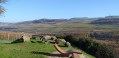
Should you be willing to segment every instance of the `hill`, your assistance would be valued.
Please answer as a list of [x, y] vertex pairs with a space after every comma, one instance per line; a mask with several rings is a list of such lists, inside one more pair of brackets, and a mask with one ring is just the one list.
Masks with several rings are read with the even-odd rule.
[[97, 19], [99, 20], [93, 21], [90, 23], [92, 24], [119, 24], [119, 16], [106, 16], [108, 17]]
[[51, 24], [55, 24], [60, 22], [67, 21], [67, 19], [38, 19], [38, 20], [26, 21], [18, 23], [16, 24], [29, 24], [33, 23], [37, 24], [38, 23]]
[[70, 19], [41, 19], [29, 21], [19, 22], [20, 23], [9, 24], [6, 26], [1, 26], [0, 30], [2, 31], [6, 31], [21, 32], [42, 32], [40, 33], [44, 32], [43, 33], [55, 32], [58, 33], [56, 32], [61, 32], [65, 33], [70, 31], [71, 32], [76, 32], [80, 29], [78, 28], [82, 28], [83, 27], [84, 28], [88, 26], [86, 24], [85, 26], [81, 25], [87, 23], [92, 20], [88, 18], [72, 18]]
[[[85, 32], [92, 31], [107, 31], [114, 30], [116, 29], [114, 28], [118, 29], [117, 27], [119, 26], [117, 25], [112, 25], [114, 24], [118, 24], [119, 20], [118, 22], [118, 18], [113, 18], [109, 16], [110, 17], [100, 18], [88, 18], [86, 17], [82, 18], [78, 18], [62, 19], [41, 19], [29, 21], [27, 21], [11, 24], [7, 24], [6, 26], [2, 26], [0, 27], [0, 31], [5, 31], [20, 32], [25, 32], [32, 33], [36, 33], [36, 32], [40, 34], [45, 33], [76, 33], [80, 31], [81, 30]], [[98, 24], [100, 25], [97, 25]]]

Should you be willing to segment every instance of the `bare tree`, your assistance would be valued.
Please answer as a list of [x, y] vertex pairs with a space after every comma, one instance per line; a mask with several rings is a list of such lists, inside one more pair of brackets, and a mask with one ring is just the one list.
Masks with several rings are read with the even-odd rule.
[[5, 3], [7, 0], [0, 0], [0, 14], [1, 14], [5, 11], [1, 4]]

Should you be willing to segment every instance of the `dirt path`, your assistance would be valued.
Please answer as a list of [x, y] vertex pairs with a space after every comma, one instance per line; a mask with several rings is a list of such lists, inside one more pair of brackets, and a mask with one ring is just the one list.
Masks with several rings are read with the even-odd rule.
[[0, 43], [11, 43], [13, 41], [1, 40], [0, 39]]
[[[58, 52], [53, 52], [55, 53], [51, 53], [48, 58], [70, 58], [68, 57], [64, 57]], [[83, 54], [74, 54], [75, 57], [73, 58], [89, 58], [89, 57]]]

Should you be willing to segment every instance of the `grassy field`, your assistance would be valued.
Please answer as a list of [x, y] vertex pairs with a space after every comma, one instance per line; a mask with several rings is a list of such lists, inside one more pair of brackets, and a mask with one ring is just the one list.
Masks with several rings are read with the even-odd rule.
[[0, 37], [0, 40], [4, 40], [13, 41], [16, 40], [11, 38], [7, 39], [9, 38]]
[[[48, 54], [49, 54], [56, 51], [56, 50], [53, 45], [54, 44], [50, 44], [46, 43], [46, 44], [43, 43], [39, 40], [33, 40], [32, 38], [31, 42], [22, 43], [10, 44], [0, 43], [0, 58], [47, 58]], [[72, 48], [62, 47], [61, 48], [66, 50], [67, 48], [67, 50], [70, 49], [76, 49], [80, 50], [80, 49], [75, 46], [70, 47]], [[91, 58], [96, 58], [94, 56], [90, 55], [85, 52], [81, 50], [82, 52], [84, 54], [90, 57]], [[63, 46], [63, 44], [58, 44], [61, 46]]]

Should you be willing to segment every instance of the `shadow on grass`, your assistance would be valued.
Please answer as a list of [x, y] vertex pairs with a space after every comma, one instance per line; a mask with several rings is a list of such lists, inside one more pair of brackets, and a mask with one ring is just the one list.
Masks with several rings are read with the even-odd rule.
[[57, 42], [50, 42], [48, 43], [54, 44]]
[[16, 40], [12, 42], [10, 43], [12, 44], [19, 43], [23, 43], [23, 39], [21, 38]]
[[67, 46], [59, 45], [57, 46], [61, 47], [65, 47]]
[[39, 43], [43, 43], [41, 41], [37, 41]]
[[31, 43], [35, 43], [37, 42], [31, 41]]
[[51, 53], [42, 52], [32, 51], [31, 54], [40, 54], [49, 56], [50, 54]]
[[65, 57], [61, 54], [57, 53], [50, 53], [42, 52], [32, 51], [31, 54], [40, 54], [53, 57], [55, 56], [56, 57]]

